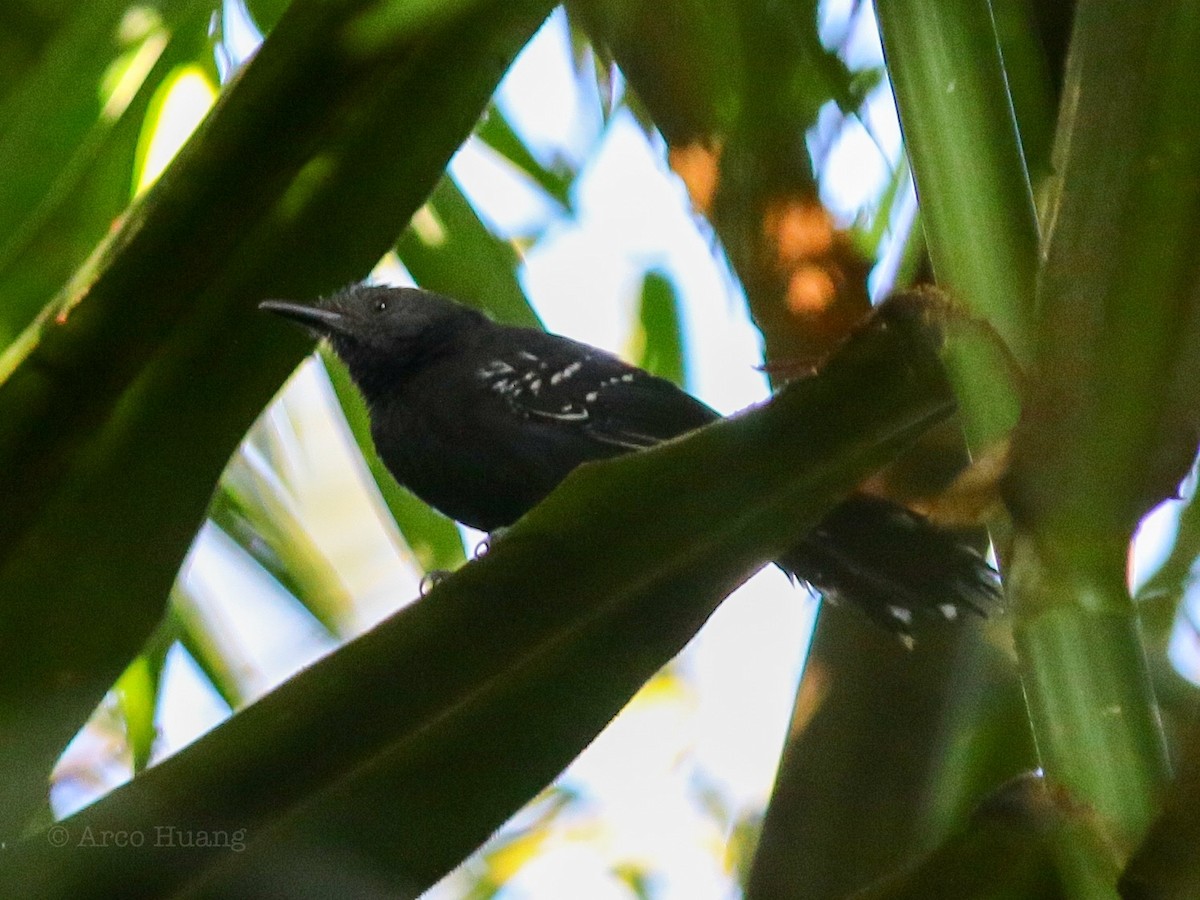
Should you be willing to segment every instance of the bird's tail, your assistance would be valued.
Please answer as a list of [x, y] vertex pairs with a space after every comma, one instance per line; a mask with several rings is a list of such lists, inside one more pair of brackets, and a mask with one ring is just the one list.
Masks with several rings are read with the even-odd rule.
[[858, 605], [872, 620], [902, 635], [910, 635], [915, 623], [926, 618], [955, 619], [963, 611], [982, 615], [1002, 596], [996, 572], [977, 551], [900, 504], [864, 494], [854, 494], [826, 516], [803, 542], [779, 560], [781, 567], [813, 586], [829, 601], [847, 600]]

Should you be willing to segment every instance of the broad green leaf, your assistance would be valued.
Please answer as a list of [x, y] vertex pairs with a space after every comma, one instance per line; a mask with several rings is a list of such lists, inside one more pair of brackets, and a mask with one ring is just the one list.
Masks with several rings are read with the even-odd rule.
[[747, 900], [800, 900], [807, 897], [845, 897], [921, 857], [963, 826], [965, 812], [956, 805], [974, 806], [994, 785], [1036, 765], [1018, 682], [1010, 662], [988, 645], [984, 623], [972, 620], [939, 632], [920, 634], [912, 650], [846, 608], [825, 606], [820, 615], [746, 891]]

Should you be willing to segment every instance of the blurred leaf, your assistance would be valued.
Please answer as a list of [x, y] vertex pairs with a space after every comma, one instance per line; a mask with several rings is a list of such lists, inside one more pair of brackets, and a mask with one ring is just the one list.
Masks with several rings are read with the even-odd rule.
[[448, 174], [441, 179], [424, 206], [417, 212], [397, 243], [397, 253], [417, 282], [426, 288], [448, 294], [485, 310], [498, 320], [509, 324], [539, 327], [540, 321], [530, 305], [516, 277], [519, 258], [511, 244], [501, 241], [490, 232], [453, 179]]
[[[8, 172], [21, 172], [21, 178], [9, 177], [0, 182], [0, 233], [9, 241], [22, 222], [31, 214], [74, 157], [111, 127], [138, 89], [139, 84], [167, 43], [158, 8], [184, 7], [186, 2], [147, 4], [135, 18], [130, 18], [127, 0], [98, 0], [77, 6], [70, 27], [60, 33], [41, 67], [0, 109], [0, 161]], [[110, 67], [122, 73], [124, 84], [102, 91], [102, 81]], [[136, 57], [144, 58], [138, 65], [132, 65]], [[130, 57], [122, 63], [121, 54]], [[108, 108], [103, 108], [108, 93]]]
[[[207, 888], [224, 894], [250, 872], [266, 877], [265, 863], [313, 840], [351, 848], [357, 865], [368, 865], [395, 890], [416, 893], [442, 876], [549, 782], [594, 737], [646, 679], [683, 647], [727, 593], [789, 544], [863, 477], [950, 408], [938, 357], [928, 342], [943, 311], [930, 305], [927, 294], [896, 299], [817, 376], [790, 386], [768, 403], [653, 450], [578, 468], [550, 497], [505, 533], [486, 556], [440, 582], [428, 596], [316, 663], [185, 750], [63, 823], [69, 835], [85, 828], [143, 830], [162, 820], [164, 810], [189, 827], [243, 828], [252, 845], [241, 855], [219, 848], [99, 848], [87, 854], [56, 848], [40, 834], [6, 853], [0, 888], [11, 894], [64, 895], [137, 882], [146, 896], [160, 896], [194, 881], [205, 866], [219, 866]], [[313, 734], [322, 734], [322, 753], [311, 753]]]
[[11, 0], [0, 7], [0, 103], [7, 101], [11, 94], [36, 68], [48, 46], [69, 18], [70, 6], [62, 1], [46, 3], [38, 0]]
[[117, 702], [125, 725], [126, 738], [132, 755], [134, 773], [142, 771], [149, 763], [156, 735], [155, 722], [159, 678], [161, 674], [161, 658], [155, 661], [142, 654], [134, 660], [114, 685]]
[[649, 271], [643, 279], [638, 331], [635, 340], [635, 347], [631, 355], [639, 366], [680, 386], [686, 385], [687, 378], [679, 298], [670, 279], [658, 271]]
[[255, 24], [264, 35], [268, 35], [274, 28], [290, 4], [292, 0], [245, 0], [245, 6]]
[[570, 190], [577, 173], [557, 168], [548, 168], [539, 163], [520, 136], [516, 132], [498, 107], [493, 104], [478, 125], [477, 135], [480, 139], [541, 187], [543, 191], [565, 211], [571, 209]]
[[1195, 815], [1200, 801], [1200, 719], [1193, 708], [1193, 716], [1175, 759], [1177, 775], [1175, 783], [1169, 788], [1163, 806], [1163, 811], [1130, 861], [1121, 879], [1121, 896], [1130, 900], [1190, 900], [1200, 895], [1200, 861], [1195, 850], [1200, 843], [1200, 819]]
[[209, 58], [207, 66], [190, 61], [173, 68], [155, 90], [150, 100], [136, 150], [133, 175], [133, 191], [136, 196], [149, 189], [210, 111], [218, 96], [218, 78], [210, 54], [206, 54]]
[[[1118, 870], [1108, 848], [1104, 847], [1085, 808], [1072, 807], [1064, 794], [1046, 786], [1043, 780], [1030, 774], [1005, 784], [981, 805], [967, 826], [912, 870], [888, 878], [871, 888], [853, 895], [855, 900], [1077, 900], [1116, 900], [1115, 885]], [[1081, 856], [1072, 849], [1082, 842], [1093, 846], [1095, 853]]]
[[250, 445], [243, 445], [231, 460], [223, 475], [209, 512], [212, 521], [232, 538], [261, 566], [285, 588], [332, 634], [344, 634], [346, 621], [353, 608], [353, 599], [343, 584], [336, 570], [309, 533], [286, 488], [261, 456]]
[[655, 123], [671, 145], [680, 145], [728, 130], [738, 113], [744, 96], [746, 64], [741, 17], [759, 12], [763, 4], [740, 4], [727, 0], [662, 0], [653, 3], [640, 0], [595, 0], [569, 3], [572, 21], [582, 24], [593, 41], [607, 48], [652, 114]]
[[911, 651], [892, 636], [862, 620], [853, 609], [823, 606], [746, 891], [748, 899], [842, 898], [932, 850], [963, 823], [958, 805], [974, 806], [991, 786], [1036, 764], [1015, 672], [987, 645], [982, 624], [974, 622], [922, 635]]
[[180, 644], [231, 711], [242, 708], [255, 694], [251, 676], [257, 673], [257, 669], [219, 611], [214, 609], [212, 604], [201, 603], [184, 580], [179, 580], [172, 588], [165, 624], [178, 638]]
[[654, 873], [647, 866], [627, 863], [613, 869], [612, 874], [628, 888], [635, 900], [652, 900], [659, 895], [655, 882]]
[[739, 817], [734, 821], [726, 842], [725, 865], [738, 885], [743, 888], [743, 896], [751, 878], [752, 868], [760, 841], [764, 822], [763, 813], [756, 810]]
[[0, 835], [11, 833], [45, 794], [45, 771], [162, 617], [164, 598], [199, 524], [218, 474], [256, 415], [309, 346], [303, 337], [257, 311], [255, 301], [266, 296], [314, 296], [362, 276], [388, 248], [470, 130], [509, 63], [548, 11], [548, 0], [480, 1], [471, 13], [366, 56], [352, 54], [341, 38], [352, 20], [378, 0], [298, 0], [165, 174], [63, 294], [70, 306], [52, 305], [0, 361], [0, 474], [8, 510], [0, 525], [0, 595], [7, 601], [0, 629], [6, 647], [21, 646], [23, 653], [0, 656], [0, 731], [25, 735], [20, 745], [0, 745], [0, 765], [8, 775], [0, 790]]
[[[81, 5], [79, 26], [60, 38], [64, 42], [14, 98], [13, 121], [0, 135], [0, 170], [21, 171], [21, 177], [0, 181], [0, 332], [0, 348], [24, 327], [108, 232], [129, 201], [135, 150], [149, 103], [160, 81], [177, 65], [205, 53], [208, 4], [178, 0], [125, 13], [119, 20], [123, 29], [128, 21], [132, 44], [118, 60], [116, 8], [108, 20], [94, 21], [96, 14], [112, 6]], [[102, 91], [101, 72], [116, 79]], [[109, 54], [97, 53], [97, 42], [112, 46]]]
[[499, 886], [510, 880], [541, 851], [550, 835], [550, 828], [559, 814], [569, 801], [567, 795], [552, 795], [552, 801], [544, 804], [536, 812], [536, 817], [533, 822], [513, 833], [501, 835], [488, 846], [484, 855], [488, 871], [488, 881]]

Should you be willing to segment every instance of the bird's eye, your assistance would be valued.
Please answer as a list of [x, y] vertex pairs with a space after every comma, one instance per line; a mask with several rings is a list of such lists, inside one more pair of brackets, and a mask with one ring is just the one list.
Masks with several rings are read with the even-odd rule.
[[388, 304], [386, 299], [379, 299], [375, 304], [375, 311], [381, 313], [386, 311]]

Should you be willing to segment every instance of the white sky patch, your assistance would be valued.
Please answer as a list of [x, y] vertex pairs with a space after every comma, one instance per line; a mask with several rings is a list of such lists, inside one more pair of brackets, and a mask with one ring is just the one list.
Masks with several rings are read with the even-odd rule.
[[846, 227], [853, 223], [860, 212], [876, 203], [891, 179], [893, 171], [901, 156], [901, 136], [891, 92], [885, 84], [870, 93], [863, 109], [862, 118], [843, 118], [835, 103], [830, 102], [822, 109], [822, 122], [837, 123], [817, 146], [821, 148], [820, 193], [822, 201], [834, 214], [840, 226]]
[[[155, 722], [159, 735], [159, 747], [174, 752], [192, 742], [219, 724], [229, 715], [229, 709], [214, 691], [194, 659], [178, 644], [168, 651], [162, 674], [162, 692], [171, 698], [169, 703], [161, 703], [156, 713]], [[165, 754], [155, 753], [156, 759]]]
[[261, 45], [263, 38], [242, 0], [225, 0], [222, 11], [221, 26], [221, 47], [222, 53], [218, 54], [218, 69], [223, 83], [255, 54]]
[[579, 163], [585, 160], [602, 127], [599, 108], [594, 92], [587, 90], [587, 78], [582, 81], [576, 76], [565, 12], [557, 8], [522, 52], [516, 63], [506, 75], [497, 93], [496, 101], [509, 121], [544, 165], [551, 164], [556, 157], [564, 157]]
[[216, 99], [217, 91], [199, 66], [189, 66], [180, 69], [162, 89], [166, 93], [136, 181], [136, 193], [141, 194], [155, 182], [204, 118]]
[[1178, 531], [1179, 519], [1185, 504], [1181, 501], [1169, 501], [1160, 504], [1141, 521], [1135, 534], [1132, 548], [1129, 580], [1132, 591], [1137, 592], [1158, 570], [1166, 560], [1174, 543]]
[[454, 156], [449, 167], [453, 179], [471, 199], [477, 214], [494, 233], [503, 238], [523, 237], [535, 231], [549, 218], [557, 214], [558, 206], [550, 199], [522, 172], [476, 137], [472, 137]]

